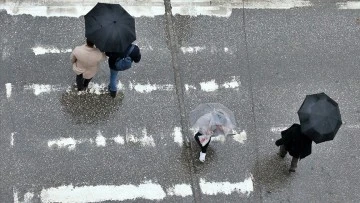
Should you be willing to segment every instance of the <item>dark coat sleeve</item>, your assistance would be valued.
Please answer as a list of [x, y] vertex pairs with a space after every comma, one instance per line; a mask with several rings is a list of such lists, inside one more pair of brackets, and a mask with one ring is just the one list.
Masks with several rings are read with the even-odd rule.
[[108, 56], [109, 57], [108, 62], [109, 66], [111, 69], [115, 69], [115, 65], [116, 59], [120, 57], [124, 57], [124, 54], [123, 53], [109, 52], [105, 52], [106, 56]]

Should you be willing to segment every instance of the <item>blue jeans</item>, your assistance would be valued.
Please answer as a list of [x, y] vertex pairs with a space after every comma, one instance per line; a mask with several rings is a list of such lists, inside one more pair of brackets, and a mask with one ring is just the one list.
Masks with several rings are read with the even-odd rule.
[[109, 90], [112, 91], [117, 91], [117, 76], [119, 71], [117, 71], [110, 69], [110, 79]]

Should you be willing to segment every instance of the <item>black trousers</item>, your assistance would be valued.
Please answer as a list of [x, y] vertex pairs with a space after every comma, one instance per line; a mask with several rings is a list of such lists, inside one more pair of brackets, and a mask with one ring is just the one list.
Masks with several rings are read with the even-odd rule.
[[208, 143], [204, 146], [202, 146], [201, 142], [200, 144], [199, 136], [203, 135], [202, 134], [198, 132], [197, 132], [194, 137], [196, 141], [199, 145], [201, 147], [201, 151], [204, 153], [206, 153], [206, 151], [208, 147], [211, 140], [211, 137]]
[[88, 87], [88, 85], [92, 78], [88, 79], [84, 79], [83, 76], [83, 74], [78, 74], [80, 75], [76, 75], [76, 82], [78, 90], [81, 91]]

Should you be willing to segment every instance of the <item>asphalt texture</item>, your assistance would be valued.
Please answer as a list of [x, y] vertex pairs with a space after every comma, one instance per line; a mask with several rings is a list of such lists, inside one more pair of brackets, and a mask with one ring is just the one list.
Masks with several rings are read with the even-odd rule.
[[[155, 181], [164, 187], [182, 183], [191, 184], [193, 195], [184, 197], [170, 196], [156, 202], [360, 202], [360, 172], [359, 107], [360, 93], [359, 89], [360, 37], [359, 10], [339, 10], [334, 6], [334, 2], [314, 1], [315, 6], [283, 10], [234, 9], [230, 17], [171, 15], [170, 2], [165, 1], [167, 13], [163, 16], [136, 18], [137, 43], [142, 49], [142, 60], [131, 69], [120, 74], [119, 80], [127, 87], [131, 84], [173, 84], [172, 91], [156, 90], [149, 93], [141, 93], [128, 88], [122, 88], [114, 100], [107, 94], [96, 95], [92, 94], [77, 95], [75, 89], [68, 93], [64, 90], [36, 95], [23, 87], [33, 84], [46, 84], [66, 87], [75, 84], [75, 74], [71, 71], [70, 53], [35, 55], [32, 48], [36, 46], [52, 46], [61, 49], [70, 49], [84, 42], [84, 18], [15, 16], [8, 15], [4, 10], [0, 11], [0, 39], [2, 58], [0, 65], [0, 202], [14, 202], [14, 190], [21, 200], [28, 191], [38, 194], [42, 189], [64, 185], [118, 185], [131, 184], [138, 185], [145, 181]], [[289, 174], [290, 156], [282, 159], [277, 156], [278, 149], [273, 142], [280, 137], [280, 132], [271, 129], [279, 127], [288, 127], [299, 120], [296, 113], [306, 95], [323, 91], [338, 102], [344, 123], [333, 141], [312, 146], [312, 155], [300, 161], [296, 172]], [[223, 142], [211, 142], [204, 164], [197, 159], [200, 151], [189, 128], [187, 116], [199, 103], [218, 102], [233, 110], [238, 123], [237, 132], [246, 131], [247, 138], [242, 144], [229, 137]], [[143, 146], [138, 143], [127, 143], [120, 145], [108, 140], [105, 147], [98, 147], [93, 143], [81, 143], [73, 151], [66, 148], [50, 148], [47, 141], [68, 137], [76, 139], [95, 139], [98, 133], [109, 139], [118, 135], [132, 134], [136, 137], [141, 137], [145, 132], [153, 137], [156, 146]], [[239, 193], [208, 195], [202, 193], [199, 183], [200, 179], [215, 182], [241, 182], [251, 176], [255, 190], [249, 194]], [[241, 82], [238, 88], [221, 88], [210, 92], [202, 91], [199, 83], [214, 80], [220, 85], [234, 79]], [[107, 83], [109, 72], [106, 61], [92, 82]], [[181, 146], [174, 142], [173, 132], [176, 127], [181, 127], [184, 142]], [[207, 47], [194, 53], [183, 52], [181, 47], [197, 47]], [[5, 83], [12, 83], [11, 97], [7, 97]], [[123, 202], [153, 202], [140, 198]], [[185, 90], [185, 84], [192, 84], [196, 89]], [[36, 195], [31, 202], [41, 202]]]

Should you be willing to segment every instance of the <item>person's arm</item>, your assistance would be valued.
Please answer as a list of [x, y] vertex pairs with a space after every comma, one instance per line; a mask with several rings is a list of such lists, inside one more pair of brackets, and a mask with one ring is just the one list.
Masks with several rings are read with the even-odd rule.
[[275, 142], [276, 146], [279, 146], [284, 145], [284, 140], [285, 139], [281, 138], [279, 139]]
[[76, 62], [76, 60], [77, 60], [75, 55], [74, 52], [74, 50], [71, 54], [70, 59], [72, 64]]

